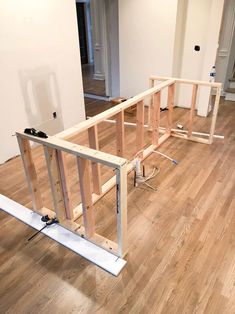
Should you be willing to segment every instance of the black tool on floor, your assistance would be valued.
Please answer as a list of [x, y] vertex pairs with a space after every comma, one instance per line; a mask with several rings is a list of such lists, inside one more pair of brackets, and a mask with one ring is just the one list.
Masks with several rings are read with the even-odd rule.
[[54, 218], [49, 218], [49, 217], [47, 214], [45, 217], [44, 215], [41, 219], [44, 223], [45, 221], [45, 225], [39, 230], [28, 239], [29, 242], [31, 240], [37, 235], [48, 226], [54, 224], [59, 223], [59, 221], [56, 217]]
[[37, 131], [36, 129], [32, 128], [26, 128], [24, 131], [25, 134], [27, 134], [38, 137], [43, 138], [48, 138], [47, 134], [45, 132], [41, 131]]

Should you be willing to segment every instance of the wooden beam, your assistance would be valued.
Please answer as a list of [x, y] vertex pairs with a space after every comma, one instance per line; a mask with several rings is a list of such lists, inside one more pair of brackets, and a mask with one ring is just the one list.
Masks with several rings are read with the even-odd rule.
[[188, 130], [188, 134], [187, 132], [188, 137], [191, 137], [192, 135], [193, 120], [195, 108], [196, 108], [196, 101], [198, 89], [198, 85], [194, 84], [193, 87], [192, 93], [191, 106], [189, 115]]
[[80, 189], [82, 201], [83, 213], [83, 219], [85, 230], [85, 234], [86, 238], [89, 238], [93, 236], [95, 232], [95, 221], [93, 209], [92, 194], [91, 185], [91, 181], [89, 165], [89, 160], [82, 158], [77, 157], [77, 161], [79, 177]]
[[[92, 193], [92, 204], [96, 203], [99, 199], [100, 199], [116, 185], [116, 175], [114, 175], [107, 181], [103, 184], [101, 188], [102, 188], [102, 194], [98, 195], [94, 193]], [[81, 213], [83, 209], [82, 203], [81, 202], [74, 210], [74, 221], [81, 216]]]
[[72, 220], [73, 220], [74, 216], [73, 209], [72, 211], [71, 196], [71, 192], [67, 184], [68, 172], [66, 162], [66, 157], [64, 153], [62, 151], [56, 150], [57, 157], [58, 161], [59, 170], [61, 179], [61, 183], [64, 200], [66, 214], [66, 218]]
[[117, 243], [114, 242], [96, 233], [95, 233], [89, 238], [86, 237], [86, 234], [84, 226], [81, 225], [76, 222], [72, 222], [69, 220], [65, 220], [61, 223], [60, 223], [63, 227], [67, 229], [72, 231], [82, 237], [85, 238], [91, 242], [116, 255], [117, 257], [118, 255], [118, 247]]
[[35, 211], [39, 211], [43, 206], [41, 195], [38, 183], [38, 180], [35, 167], [32, 156], [32, 153], [30, 145], [29, 140], [22, 137], [18, 134], [17, 133], [17, 138], [20, 150], [26, 177], [32, 201], [33, 208]]
[[116, 115], [117, 114], [122, 111], [138, 103], [144, 99], [146, 97], [148, 97], [152, 95], [175, 82], [175, 79], [170, 79], [157, 85], [152, 88], [145, 91], [125, 101], [119, 105], [117, 105], [87, 120], [83, 121], [76, 125], [55, 135], [55, 137], [66, 139], [74, 135], [86, 130], [91, 127], [104, 121], [104, 120]]
[[116, 129], [117, 147], [117, 156], [123, 157], [124, 155], [124, 111], [122, 111], [115, 116], [116, 122]]
[[61, 178], [59, 162], [57, 153], [55, 149], [48, 147], [44, 145], [44, 150], [46, 161], [48, 173], [50, 184], [51, 190], [54, 209], [56, 213], [57, 218], [61, 221], [65, 220], [66, 218], [66, 209], [64, 197], [63, 193], [62, 182]]
[[[92, 202], [93, 204], [97, 202], [99, 200], [109, 191], [116, 185], [116, 175], [115, 175], [112, 177], [102, 185], [102, 193], [103, 194], [99, 195], [93, 193], [92, 196]], [[147, 157], [151, 155], [152, 151], [154, 150], [167, 140], [170, 136], [168, 133], [167, 135], [164, 131], [164, 135], [163, 135], [159, 138], [158, 145], [151, 145], [144, 149], [143, 152], [141, 159], [141, 161], [144, 161]], [[74, 220], [76, 220], [79, 216], [80, 218], [80, 213], [82, 209], [82, 204], [79, 204], [74, 210]], [[127, 173], [129, 173], [135, 168], [134, 164], [134, 160], [133, 160], [127, 164]]]
[[[192, 134], [195, 135], [200, 135], [209, 137], [210, 134], [208, 133], [198, 132], [194, 132], [193, 130]], [[183, 130], [177, 129], [172, 128], [171, 131], [175, 131], [181, 133], [188, 133], [188, 131], [187, 130]], [[124, 125], [134, 127], [136, 127], [136, 123], [126, 122], [124, 122]], [[165, 133], [166, 128], [164, 127], [159, 127], [159, 132], [161, 133]], [[214, 133], [213, 137], [215, 138], [224, 139], [224, 136], [222, 135], [215, 135]], [[114, 120], [105, 120], [105, 122], [114, 124], [117, 122]], [[146, 128], [148, 128], [148, 125], [146, 124], [143, 126]], [[151, 131], [152, 131], [152, 129], [148, 130]]]
[[117, 169], [116, 171], [117, 183], [116, 187], [117, 199], [116, 203], [117, 209], [117, 228], [118, 248], [118, 253], [119, 257], [124, 257], [127, 253], [128, 248], [127, 239], [127, 167], [128, 166], [124, 165]]
[[163, 81], [169, 81], [169, 79], [173, 79], [176, 83], [190, 84], [194, 84], [204, 86], [216, 87], [221, 87], [221, 83], [215, 82], [201, 81], [195, 80], [183, 79], [177, 78], [173, 78], [158, 76], [152, 75], [151, 74], [150, 79], [154, 80]]
[[[207, 137], [211, 136], [210, 135], [209, 133], [199, 132], [194, 132], [193, 130], [192, 135], [197, 135]], [[177, 133], [183, 133], [187, 134], [189, 132], [186, 130], [176, 129], [172, 128], [171, 131]], [[159, 132], [164, 134], [166, 129], [166, 128], [163, 127], [159, 127]], [[224, 136], [222, 135], [215, 135], [215, 133], [213, 137], [216, 138], [220, 139], [224, 139]]]
[[17, 131], [16, 134], [21, 136], [21, 137], [43, 145], [63, 151], [76, 156], [78, 157], [85, 158], [92, 161], [98, 162], [107, 166], [115, 168], [120, 166], [121, 165], [126, 163], [126, 159], [113, 155], [99, 151], [94, 150], [90, 148], [73, 143], [57, 138], [54, 136], [49, 137], [45, 139], [46, 138], [41, 138], [33, 136], [26, 134], [22, 131]]
[[[131, 126], [136, 127], [136, 123], [126, 122], [125, 120], [124, 125], [127, 126]], [[108, 120], [110, 119], [103, 121], [105, 122], [115, 124], [116, 124], [116, 121], [114, 120]], [[148, 128], [148, 124], [144, 124], [144, 128]]]
[[172, 131], [171, 136], [179, 138], [185, 139], [196, 142], [206, 144], [210, 144], [209, 141], [209, 139], [206, 139], [198, 137], [193, 136], [189, 137], [185, 134], [174, 132], [173, 133]]
[[[102, 193], [101, 186], [101, 179], [100, 164], [94, 161], [93, 160], [91, 165], [92, 167], [92, 176], [93, 188], [93, 192], [99, 195]], [[92, 149], [99, 150], [98, 133], [98, 129], [97, 125], [94, 126], [88, 129], [89, 144]]]
[[141, 151], [143, 149], [144, 145], [144, 103], [145, 102], [141, 101], [137, 104], [136, 125], [137, 123], [136, 138], [137, 152]]
[[169, 86], [168, 87], [168, 97], [167, 102], [168, 106], [167, 117], [167, 121], [166, 132], [169, 134], [171, 134], [172, 123], [172, 119], [174, 103], [175, 85], [175, 83]]
[[220, 99], [221, 91], [221, 85], [218, 87], [217, 88], [215, 100], [213, 112], [212, 117], [212, 119], [210, 131], [209, 143], [211, 144], [213, 143], [213, 139], [214, 135], [216, 122], [218, 113]]
[[155, 94], [154, 95], [153, 99], [152, 116], [152, 123], [151, 121], [152, 127], [152, 143], [153, 145], [157, 145], [158, 144], [159, 134], [159, 130], [160, 112], [161, 94], [161, 92], [160, 91]]
[[[151, 95], [150, 98], [150, 103], [148, 107], [148, 128], [150, 129], [152, 127], [151, 124], [152, 120], [151, 118], [153, 107], [153, 97], [155, 96]], [[149, 79], [149, 87], [150, 89], [154, 87], [154, 80], [150, 78]]]
[[[216, 119], [218, 109], [221, 84], [215, 83], [163, 78], [166, 81], [154, 86], [140, 94], [106, 111], [54, 136], [44, 139], [28, 135], [21, 132], [17, 132], [17, 136], [27, 141], [31, 140], [44, 146], [52, 192], [54, 206], [58, 214], [58, 218], [64, 223], [68, 224], [68, 228], [72, 230], [73, 228], [82, 230], [80, 226], [75, 225], [66, 218], [70, 214], [69, 220], [75, 220], [81, 206], [82, 208], [85, 231], [81, 234], [91, 241], [106, 242], [106, 239], [95, 240], [96, 236], [95, 231], [95, 220], [93, 208], [93, 204], [115, 185], [117, 189], [117, 220], [118, 242], [118, 256], [123, 257], [127, 251], [127, 173], [134, 169], [134, 163], [127, 163], [126, 159], [108, 154], [100, 152], [98, 147], [97, 124], [104, 121], [109, 117], [116, 116], [117, 140], [117, 145], [118, 155], [123, 155], [124, 145], [124, 118], [123, 111], [137, 104], [137, 121], [136, 125], [137, 129], [137, 150], [142, 152], [141, 160], [145, 160], [152, 152], [172, 135], [178, 137], [203, 143], [208, 143], [212, 141], [214, 135]], [[217, 91], [216, 100], [214, 108], [210, 136], [210, 140], [202, 139], [192, 136], [188, 137], [187, 134], [172, 132], [172, 113], [175, 82], [207, 86], [217, 87]], [[69, 200], [68, 191], [66, 184], [66, 171], [61, 153], [66, 152], [76, 156], [78, 168], [82, 203], [74, 209], [75, 214], [73, 218], [68, 204]], [[93, 190], [97, 192], [99, 187], [99, 195], [92, 192], [91, 183], [90, 162], [101, 163], [106, 166], [115, 168], [117, 174], [109, 180], [101, 187], [100, 181]], [[154, 96], [155, 106], [155, 113], [153, 113], [153, 135], [152, 144], [146, 149], [144, 149], [144, 98]], [[168, 90], [168, 105], [169, 109], [166, 131], [163, 136], [159, 138], [159, 128], [160, 96], [161, 90], [168, 86], [170, 86]], [[91, 128], [90, 135], [90, 142], [95, 141], [89, 145], [95, 148], [93, 149], [65, 141], [60, 139], [60, 137], [67, 138], [75, 134], [83, 131]], [[152, 85], [157, 77], [151, 77]], [[96, 166], [96, 174], [99, 173]]]

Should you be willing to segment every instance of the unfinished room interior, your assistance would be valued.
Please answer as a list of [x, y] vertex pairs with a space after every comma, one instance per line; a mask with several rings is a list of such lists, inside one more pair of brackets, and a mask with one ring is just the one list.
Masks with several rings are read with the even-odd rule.
[[235, 314], [235, 0], [229, 0], [7, 0], [1, 0], [0, 5], [0, 109], [0, 313], [186, 313]]

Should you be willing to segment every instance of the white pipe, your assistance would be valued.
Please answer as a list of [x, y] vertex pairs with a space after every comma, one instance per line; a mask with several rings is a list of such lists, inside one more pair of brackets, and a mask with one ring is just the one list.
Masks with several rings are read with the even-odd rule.
[[[194, 132], [193, 130], [192, 134], [195, 135], [207, 136], [208, 138], [210, 135], [211, 134], [200, 132]], [[187, 135], [188, 131], [187, 130], [173, 129], [171, 129], [171, 131], [176, 132], [182, 133], [186, 133]], [[215, 135], [214, 133], [213, 137], [221, 139], [224, 139], [224, 136], [220, 135]], [[161, 128], [159, 129], [164, 129], [165, 131], [165, 128]]]
[[[200, 132], [194, 132], [193, 130], [192, 134], [195, 135], [207, 136], [208, 138], [210, 135], [211, 134]], [[171, 131], [176, 132], [182, 133], [186, 133], [187, 135], [188, 131], [187, 130], [173, 129], [171, 129]], [[136, 123], [126, 122], [124, 122], [124, 125], [131, 126], [136, 126]], [[116, 122], [116, 120], [104, 120], [104, 122], [113, 123], [115, 124]], [[217, 138], [224, 139], [224, 136], [220, 135], [213, 135], [213, 137]], [[166, 130], [167, 129], [163, 127], [159, 127], [159, 130], [162, 131]], [[143, 126], [146, 128], [150, 127], [146, 124]]]

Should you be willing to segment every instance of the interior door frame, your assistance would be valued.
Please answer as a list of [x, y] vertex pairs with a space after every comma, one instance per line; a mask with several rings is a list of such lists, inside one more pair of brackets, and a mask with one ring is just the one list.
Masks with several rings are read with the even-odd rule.
[[[105, 93], [107, 97], [112, 98], [120, 96], [120, 86], [119, 63], [119, 45], [118, 8], [118, 0], [112, 0], [111, 2], [108, 0], [90, 0], [93, 1], [98, 1], [101, 9], [101, 30], [103, 37], [104, 68], [105, 80]], [[75, 0], [75, 2], [85, 3], [85, 6], [87, 6], [87, 0]], [[89, 44], [87, 39], [88, 60], [90, 60], [89, 55], [90, 55], [88, 46]], [[85, 13], [86, 23], [86, 30], [88, 33], [87, 26], [87, 17]], [[94, 52], [94, 45], [92, 41], [92, 48]], [[94, 33], [94, 30], [92, 30], [92, 37]], [[92, 13], [91, 15], [91, 23], [92, 21]], [[87, 38], [88, 40], [88, 34], [86, 34]]]
[[[120, 80], [119, 61], [120, 63], [119, 54], [119, 27], [118, 0], [114, 0], [110, 1], [108, 0], [104, 0], [104, 9], [105, 25], [104, 29], [105, 33], [105, 72], [107, 80], [106, 85], [106, 95], [110, 95], [110, 98], [114, 98], [120, 95]], [[109, 32], [106, 32], [108, 28]]]

